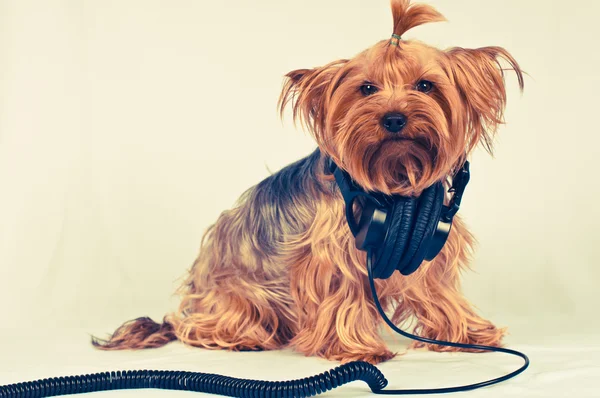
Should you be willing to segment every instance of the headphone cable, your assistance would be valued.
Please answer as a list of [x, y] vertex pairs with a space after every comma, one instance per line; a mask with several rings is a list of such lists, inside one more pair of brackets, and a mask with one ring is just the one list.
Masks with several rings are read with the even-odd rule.
[[371, 249], [367, 250], [367, 268], [370, 287], [375, 304], [380, 315], [389, 327], [397, 333], [405, 337], [425, 343], [446, 346], [470, 349], [475, 349], [496, 352], [501, 352], [520, 357], [524, 360], [524, 364], [518, 369], [504, 376], [482, 382], [461, 386], [430, 389], [419, 389], [383, 390], [372, 391], [376, 394], [405, 395], [412, 394], [436, 394], [467, 391], [496, 384], [514, 377], [526, 370], [530, 363], [529, 358], [525, 354], [518, 351], [499, 347], [441, 341], [417, 336], [402, 330], [392, 323], [385, 313], [380, 303], [376, 289], [372, 270], [373, 256]]
[[518, 356], [524, 359], [525, 364], [518, 369], [504, 376], [483, 382], [463, 386], [431, 389], [406, 389], [398, 390], [384, 389], [388, 383], [381, 371], [372, 364], [362, 361], [350, 362], [315, 376], [289, 381], [268, 381], [241, 379], [216, 374], [192, 372], [146, 370], [106, 372], [75, 376], [58, 377], [0, 386], [0, 398], [14, 398], [45, 397], [76, 394], [100, 391], [153, 388], [158, 389], [194, 391], [242, 398], [267, 397], [279, 398], [288, 397], [308, 397], [320, 394], [353, 381], [360, 380], [366, 382], [373, 393], [378, 394], [397, 395], [447, 393], [471, 390], [492, 385], [509, 379], [523, 372], [529, 366], [529, 359], [525, 354], [505, 348], [447, 342], [424, 338], [405, 332], [394, 325], [387, 316], [382, 308], [376, 291], [372, 270], [372, 251], [367, 250], [367, 264], [369, 283], [376, 307], [384, 321], [395, 331], [404, 336], [424, 343], [463, 348], [500, 352]]

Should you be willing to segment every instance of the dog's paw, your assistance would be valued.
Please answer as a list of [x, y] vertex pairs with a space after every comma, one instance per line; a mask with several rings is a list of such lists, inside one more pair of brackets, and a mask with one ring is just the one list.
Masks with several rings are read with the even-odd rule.
[[[506, 328], [498, 328], [490, 324], [486, 327], [480, 328], [478, 329], [470, 328], [466, 334], [459, 339], [452, 338], [454, 336], [444, 336], [439, 340], [465, 344], [489, 346], [494, 347], [501, 347], [503, 338], [506, 333]], [[471, 348], [454, 347], [434, 344], [427, 344], [416, 341], [411, 344], [411, 348], [416, 349], [422, 348], [424, 347], [431, 351], [444, 352], [486, 352], [486, 350], [482, 350]]]
[[336, 358], [328, 358], [330, 359], [339, 360], [343, 364], [350, 362], [357, 361], [363, 361], [375, 365], [379, 363], [384, 362], [393, 358], [397, 355], [396, 354], [386, 350], [386, 351], [369, 352], [361, 353], [345, 353], [336, 355]]

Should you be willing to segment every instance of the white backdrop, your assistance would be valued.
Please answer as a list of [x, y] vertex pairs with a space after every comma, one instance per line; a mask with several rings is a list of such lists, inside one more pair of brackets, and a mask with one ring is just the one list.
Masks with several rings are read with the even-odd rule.
[[[109, 331], [125, 320], [146, 314], [158, 318], [178, 304], [172, 294], [195, 256], [202, 233], [246, 188], [315, 148], [309, 136], [277, 118], [276, 103], [284, 74], [292, 69], [318, 66], [335, 59], [349, 57], [391, 34], [391, 14], [387, 0], [268, 0], [186, 1], [0, 0], [0, 328], [43, 335], [57, 330], [74, 328], [98, 335]], [[472, 158], [472, 178], [460, 211], [480, 241], [474, 268], [464, 279], [465, 292], [487, 318], [510, 328], [514, 340], [550, 339], [563, 334], [595, 334], [600, 273], [598, 182], [600, 133], [597, 122], [600, 60], [598, 49], [600, 2], [589, 0], [572, 7], [561, 1], [525, 1], [431, 0], [450, 22], [420, 26], [406, 35], [440, 47], [500, 45], [509, 50], [528, 74], [524, 95], [519, 94], [515, 77], [508, 75], [507, 124], [500, 129], [494, 160], [482, 151]]]

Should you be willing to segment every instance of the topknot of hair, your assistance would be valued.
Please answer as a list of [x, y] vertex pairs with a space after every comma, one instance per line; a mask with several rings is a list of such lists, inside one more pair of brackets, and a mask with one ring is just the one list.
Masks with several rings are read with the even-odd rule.
[[426, 23], [446, 21], [446, 18], [434, 8], [431, 5], [416, 3], [412, 5], [410, 0], [391, 0], [391, 4], [394, 24], [393, 34], [399, 36], [399, 37], [409, 30], [415, 27]]

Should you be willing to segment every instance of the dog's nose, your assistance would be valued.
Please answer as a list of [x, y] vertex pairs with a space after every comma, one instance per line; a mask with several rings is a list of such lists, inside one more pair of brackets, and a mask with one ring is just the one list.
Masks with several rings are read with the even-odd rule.
[[404, 114], [398, 113], [389, 113], [383, 116], [382, 123], [386, 130], [391, 133], [399, 133], [405, 126], [407, 122], [407, 118]]

